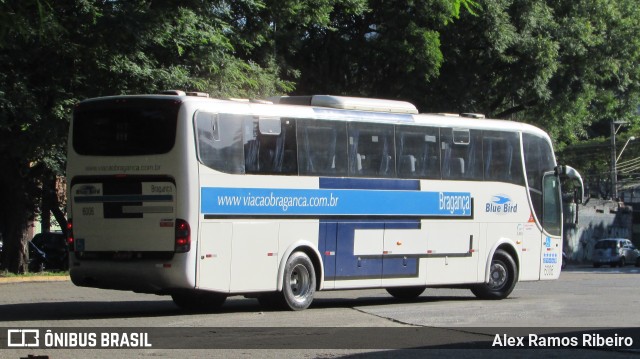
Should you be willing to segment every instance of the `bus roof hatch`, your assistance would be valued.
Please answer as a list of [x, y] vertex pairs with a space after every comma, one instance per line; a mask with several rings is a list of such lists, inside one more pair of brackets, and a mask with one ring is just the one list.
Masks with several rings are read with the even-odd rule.
[[370, 111], [379, 112], [395, 113], [414, 114], [418, 114], [417, 108], [409, 102], [393, 100], [352, 97], [324, 95], [314, 95], [312, 96], [284, 96], [268, 99], [276, 103], [301, 105], [323, 107], [350, 110]]

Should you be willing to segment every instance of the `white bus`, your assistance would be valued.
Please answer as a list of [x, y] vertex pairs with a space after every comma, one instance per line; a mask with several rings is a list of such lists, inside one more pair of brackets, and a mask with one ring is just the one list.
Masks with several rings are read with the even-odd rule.
[[230, 295], [256, 296], [261, 304], [299, 310], [311, 305], [315, 291], [361, 288], [385, 288], [392, 296], [405, 299], [419, 296], [428, 287], [468, 287], [478, 298], [499, 299], [509, 296], [517, 281], [551, 280], [559, 277], [562, 257], [562, 211], [559, 175], [566, 174], [581, 183], [580, 175], [569, 167], [557, 166], [549, 136], [543, 130], [521, 123], [486, 119], [479, 115], [423, 115], [407, 102], [330, 96], [283, 97], [261, 102], [211, 99], [201, 95], [175, 91], [164, 94], [97, 98], [81, 102], [74, 111], [69, 140], [68, 159], [70, 275], [75, 285], [170, 295], [180, 308], [217, 308]]

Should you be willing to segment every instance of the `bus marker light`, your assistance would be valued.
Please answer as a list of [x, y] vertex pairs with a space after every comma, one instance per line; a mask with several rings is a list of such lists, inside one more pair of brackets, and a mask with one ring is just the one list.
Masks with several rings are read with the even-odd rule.
[[73, 251], [74, 250], [74, 241], [73, 228], [73, 224], [72, 219], [68, 219], [66, 227], [67, 231], [67, 243], [69, 250]]

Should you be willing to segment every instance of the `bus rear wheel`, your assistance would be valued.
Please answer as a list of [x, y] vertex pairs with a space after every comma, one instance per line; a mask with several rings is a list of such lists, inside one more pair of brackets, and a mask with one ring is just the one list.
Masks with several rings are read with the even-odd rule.
[[217, 293], [193, 290], [187, 291], [180, 291], [171, 294], [172, 299], [175, 304], [182, 309], [190, 311], [213, 311], [218, 309], [223, 305], [226, 300], [226, 296]]
[[479, 299], [497, 300], [506, 298], [512, 291], [516, 284], [518, 276], [518, 270], [515, 261], [505, 250], [497, 249], [492, 259], [490, 269], [489, 282], [476, 285], [471, 288], [472, 293]]
[[311, 259], [303, 252], [295, 252], [287, 260], [284, 271], [283, 284], [283, 288], [281, 293], [282, 301], [286, 308], [297, 311], [306, 309], [311, 305], [315, 291], [316, 285], [316, 278], [314, 268]]
[[409, 287], [394, 287], [386, 288], [386, 291], [395, 298], [402, 300], [409, 300], [414, 299], [420, 296], [424, 291], [427, 288], [423, 286], [413, 286]]

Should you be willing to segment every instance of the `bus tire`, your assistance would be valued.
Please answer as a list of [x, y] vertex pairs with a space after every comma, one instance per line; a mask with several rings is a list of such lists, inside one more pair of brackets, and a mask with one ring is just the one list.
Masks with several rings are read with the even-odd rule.
[[286, 308], [296, 311], [308, 308], [312, 302], [316, 286], [316, 280], [314, 268], [311, 260], [304, 252], [294, 252], [287, 260], [284, 270], [283, 286], [281, 294], [282, 298], [282, 302]]
[[479, 299], [497, 300], [506, 298], [512, 291], [516, 284], [518, 276], [518, 270], [515, 262], [511, 256], [504, 250], [498, 249], [493, 256], [490, 269], [489, 282], [476, 285], [471, 288], [472, 293]]
[[411, 286], [407, 287], [394, 287], [386, 288], [386, 291], [396, 299], [405, 300], [409, 300], [414, 299], [418, 297], [425, 291], [426, 287], [422, 286]]
[[175, 304], [182, 309], [190, 311], [213, 311], [218, 309], [223, 305], [226, 300], [226, 296], [216, 293], [204, 291], [199, 291], [180, 291], [171, 294], [172, 299]]

